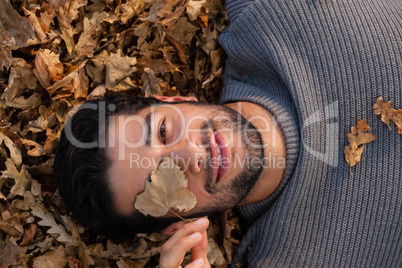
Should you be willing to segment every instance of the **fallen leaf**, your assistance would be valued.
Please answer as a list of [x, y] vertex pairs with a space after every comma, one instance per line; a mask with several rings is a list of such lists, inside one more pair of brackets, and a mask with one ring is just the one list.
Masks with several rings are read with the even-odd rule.
[[71, 54], [75, 47], [74, 36], [75, 32], [71, 23], [78, 18], [79, 11], [78, 9], [88, 4], [88, 0], [72, 0], [70, 1], [63, 1], [66, 3], [60, 7], [58, 11], [59, 11], [57, 16], [60, 27], [62, 34], [59, 36], [65, 41], [68, 53]]
[[142, 92], [143, 92], [145, 97], [149, 97], [153, 95], [162, 95], [161, 89], [160, 88], [160, 84], [163, 80], [159, 78], [156, 77], [152, 69], [148, 68], [145, 68], [142, 77], [143, 83], [142, 88]]
[[182, 44], [185, 45], [189, 45], [192, 40], [195, 34], [199, 28], [193, 25], [192, 23], [188, 22], [187, 18], [185, 17], [181, 17], [172, 27], [168, 28], [167, 33], [177, 41]]
[[[84, 67], [87, 61], [85, 61], [80, 64], [72, 67], [73, 71], [61, 79], [56, 82], [51, 86], [47, 88], [50, 96], [59, 95], [65, 95], [69, 96], [74, 93], [74, 98], [85, 98], [87, 94], [89, 87], [89, 81], [86, 75]], [[52, 99], [59, 98], [59, 96]]]
[[[92, 59], [95, 65], [96, 69], [92, 71], [102, 75], [103, 72], [105, 72], [105, 85], [107, 89], [113, 89], [118, 83], [134, 73], [137, 69], [134, 66], [137, 62], [136, 58], [127, 56], [122, 56], [122, 51], [117, 49], [116, 53], [112, 53], [109, 55], [107, 51], [103, 50], [101, 53]], [[102, 82], [99, 83], [102, 84]]]
[[56, 239], [60, 242], [68, 244], [72, 244], [72, 238], [71, 236], [62, 225], [56, 223], [56, 222], [53, 216], [42, 206], [33, 206], [31, 207], [32, 211], [32, 214], [42, 219], [42, 220], [37, 223], [42, 226], [51, 227], [47, 232], [47, 233], [52, 235], [56, 235], [57, 237]]
[[19, 214], [15, 213], [11, 216], [9, 211], [4, 211], [1, 216], [2, 216], [0, 222], [0, 230], [13, 237], [21, 237], [23, 233], [24, 232], [23, 227], [20, 222], [21, 218]]
[[196, 20], [200, 12], [202, 7], [206, 2], [206, 0], [189, 0], [187, 3], [186, 7], [186, 11], [188, 15], [188, 16], [192, 21]]
[[25, 246], [34, 241], [34, 237], [36, 233], [37, 227], [35, 224], [29, 224], [25, 229], [24, 227], [24, 232], [22, 241], [18, 244], [21, 246]]
[[22, 164], [22, 156], [21, 151], [14, 143], [11, 139], [0, 131], [0, 146], [3, 141], [5, 145], [6, 145], [10, 152], [10, 157], [14, 164], [18, 166]]
[[60, 80], [63, 76], [64, 68], [62, 63], [60, 62], [59, 55], [53, 52], [48, 49], [41, 49], [37, 51], [35, 59], [35, 67], [34, 72], [40, 83], [45, 89], [49, 88], [53, 82]]
[[107, 13], [102, 12], [102, 13], [95, 12], [90, 20], [86, 17], [84, 18], [83, 23], [84, 30], [81, 34], [77, 44], [75, 46], [75, 50], [78, 55], [81, 56], [93, 57], [93, 53], [95, 48], [98, 44], [98, 40], [103, 29], [102, 25], [101, 23], [108, 17]]
[[18, 195], [23, 197], [26, 190], [30, 190], [32, 179], [31, 175], [28, 172], [25, 165], [22, 165], [20, 173], [16, 168], [16, 167], [12, 161], [11, 159], [7, 159], [5, 163], [6, 167], [6, 171], [2, 171], [2, 175], [0, 177], [0, 182], [2, 178], [3, 179], [9, 178], [14, 179], [15, 183], [13, 187], [10, 190], [11, 197]]
[[48, 39], [46, 34], [43, 29], [42, 30], [41, 24], [37, 16], [36, 15], [37, 11], [41, 8], [38, 6], [36, 7], [34, 7], [33, 10], [29, 10], [25, 8], [23, 8], [25, 16], [29, 17], [28, 18], [28, 20], [34, 29], [36, 34], [40, 41], [40, 42], [44, 43]]
[[351, 126], [351, 132], [347, 134], [349, 145], [344, 147], [344, 152], [347, 163], [352, 167], [361, 160], [361, 156], [365, 146], [361, 144], [369, 143], [377, 139], [375, 135], [371, 133], [363, 133], [371, 129], [367, 124], [367, 120], [363, 119], [358, 121], [356, 126]]
[[0, 21], [1, 25], [6, 31], [10, 33], [14, 40], [16, 46], [11, 46], [10, 49], [13, 50], [27, 45], [27, 41], [33, 37], [34, 33], [33, 27], [29, 23], [27, 18], [20, 16], [16, 10], [11, 5], [8, 0], [0, 0], [0, 4], [2, 8], [0, 10]]
[[146, 181], [145, 190], [136, 197], [135, 208], [145, 215], [150, 215], [154, 217], [160, 217], [166, 215], [171, 209], [175, 209], [180, 212], [182, 211], [186, 212], [190, 210], [195, 206], [197, 201], [192, 192], [188, 189], [187, 180], [183, 173], [170, 157], [166, 156], [157, 169], [151, 173], [151, 181]]
[[37, 80], [33, 72], [33, 66], [29, 64], [24, 60], [20, 58], [13, 58], [12, 62], [8, 84], [7, 88], [3, 91], [2, 98], [9, 102], [13, 101], [14, 98], [20, 95], [23, 91], [27, 89], [34, 90], [37, 84]]
[[391, 120], [397, 125], [399, 134], [402, 134], [402, 109], [396, 110], [391, 107], [391, 101], [389, 101], [385, 103], [382, 97], [379, 97], [376, 102], [373, 106], [375, 115], [381, 115], [381, 119], [389, 128], [391, 131], [390, 122]]
[[25, 253], [27, 249], [26, 247], [20, 247], [10, 242], [10, 240], [6, 238], [5, 240], [1, 239], [0, 242], [0, 260], [2, 264], [6, 263], [11, 266], [17, 266], [19, 263], [19, 261], [21, 254]]
[[67, 255], [66, 255], [64, 247], [61, 245], [55, 250], [47, 252], [44, 254], [33, 259], [33, 267], [36, 268], [51, 268], [49, 267], [56, 268], [64, 268], [67, 263]]
[[207, 253], [208, 261], [210, 264], [221, 265], [225, 264], [225, 260], [223, 254], [214, 239], [210, 238], [208, 240], [208, 248]]
[[35, 92], [32, 94], [27, 98], [23, 97], [25, 96], [20, 96], [15, 98], [11, 101], [5, 101], [5, 104], [10, 107], [13, 107], [21, 109], [28, 109], [38, 107], [42, 104], [42, 99], [40, 95], [36, 92]]

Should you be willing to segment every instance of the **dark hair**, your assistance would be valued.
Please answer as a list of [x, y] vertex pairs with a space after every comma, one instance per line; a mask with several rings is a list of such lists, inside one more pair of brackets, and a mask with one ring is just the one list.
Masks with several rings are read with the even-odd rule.
[[[175, 219], [147, 217], [136, 211], [131, 215], [122, 215], [117, 212], [108, 180], [108, 170], [111, 164], [105, 149], [101, 146], [92, 146], [92, 148], [83, 148], [73, 143], [66, 137], [66, 126], [62, 131], [54, 163], [54, 168], [60, 194], [67, 208], [79, 222], [94, 232], [115, 239], [132, 236], [137, 233], [149, 233], [163, 228], [178, 220]], [[97, 109], [89, 108], [81, 108], [68, 120], [66, 124], [76, 140], [83, 143], [98, 142], [101, 135], [105, 135], [108, 124], [107, 119], [103, 125], [99, 115], [101, 104], [110, 108], [104, 109], [106, 117], [119, 114], [135, 114], [139, 111], [154, 104], [163, 103], [159, 100], [154, 98], [143, 98], [126, 95], [114, 95], [85, 102], [86, 105], [96, 105]]]

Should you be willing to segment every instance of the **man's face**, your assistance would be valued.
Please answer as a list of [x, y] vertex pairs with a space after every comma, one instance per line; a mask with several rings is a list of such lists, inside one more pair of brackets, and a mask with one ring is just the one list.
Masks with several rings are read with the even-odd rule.
[[187, 216], [197, 213], [206, 213], [218, 211], [233, 207], [243, 199], [255, 184], [261, 174], [263, 163], [263, 149], [261, 136], [256, 128], [237, 112], [225, 106], [200, 104], [196, 103], [182, 103], [178, 104], [165, 104], [149, 107], [140, 111], [135, 115], [118, 115], [111, 120], [108, 135], [108, 155], [112, 161], [112, 165], [109, 171], [110, 184], [115, 198], [116, 206], [121, 214], [130, 214], [135, 210], [134, 205], [136, 196], [144, 191], [146, 181], [150, 179], [151, 172], [156, 169], [165, 156], [170, 156], [183, 172], [188, 181], [188, 187], [197, 198], [197, 206], [189, 212], [181, 215]]

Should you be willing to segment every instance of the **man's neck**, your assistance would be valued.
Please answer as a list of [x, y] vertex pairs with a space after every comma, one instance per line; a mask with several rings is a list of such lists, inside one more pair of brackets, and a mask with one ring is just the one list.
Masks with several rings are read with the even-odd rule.
[[282, 131], [275, 118], [268, 110], [259, 105], [248, 102], [237, 102], [235, 103], [230, 103], [225, 105], [239, 112], [257, 128], [260, 132], [263, 140], [264, 148], [264, 158], [265, 156], [264, 168], [257, 183], [249, 193], [238, 205], [241, 205], [251, 204], [263, 200], [272, 194], [277, 188], [279, 186], [284, 174], [286, 157], [286, 149], [284, 137]]

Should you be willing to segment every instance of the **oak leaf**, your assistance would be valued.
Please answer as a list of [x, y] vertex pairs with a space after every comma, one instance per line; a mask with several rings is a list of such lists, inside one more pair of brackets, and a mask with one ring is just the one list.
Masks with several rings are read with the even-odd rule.
[[390, 122], [391, 120], [397, 125], [399, 134], [402, 134], [402, 109], [396, 110], [391, 107], [391, 101], [389, 101], [385, 103], [382, 97], [379, 97], [376, 102], [373, 106], [375, 115], [381, 115], [381, 119], [389, 128], [391, 131]]
[[6, 171], [2, 171], [2, 175], [0, 177], [0, 181], [6, 179], [6, 178], [10, 178], [14, 179], [15, 183], [13, 187], [10, 190], [10, 195], [13, 197], [17, 195], [22, 196], [23, 196], [25, 191], [30, 189], [32, 181], [32, 177], [31, 176], [26, 169], [26, 165], [22, 165], [21, 170], [19, 173], [11, 159], [7, 159], [5, 163], [6, 167]]
[[186, 212], [195, 207], [197, 201], [193, 193], [188, 188], [188, 182], [180, 168], [175, 164], [171, 158], [167, 156], [164, 159], [157, 169], [151, 173], [151, 180], [146, 182], [145, 190], [136, 197], [135, 208], [145, 215], [150, 215], [154, 217], [160, 217], [166, 215], [173, 208], [180, 212]]
[[32, 206], [31, 209], [31, 213], [37, 217], [41, 218], [42, 220], [38, 222], [38, 225], [42, 226], [51, 227], [47, 232], [48, 234], [55, 235], [57, 236], [56, 240], [62, 243], [71, 244], [72, 242], [72, 238], [70, 234], [66, 231], [65, 227], [59, 224], [57, 224], [54, 218], [46, 208], [40, 205], [38, 206]]
[[358, 121], [356, 126], [351, 126], [351, 132], [347, 134], [349, 145], [344, 147], [344, 152], [347, 163], [352, 167], [361, 160], [361, 156], [365, 146], [361, 144], [369, 143], [377, 139], [375, 135], [371, 133], [363, 133], [371, 129], [367, 124], [367, 120], [363, 119]]

